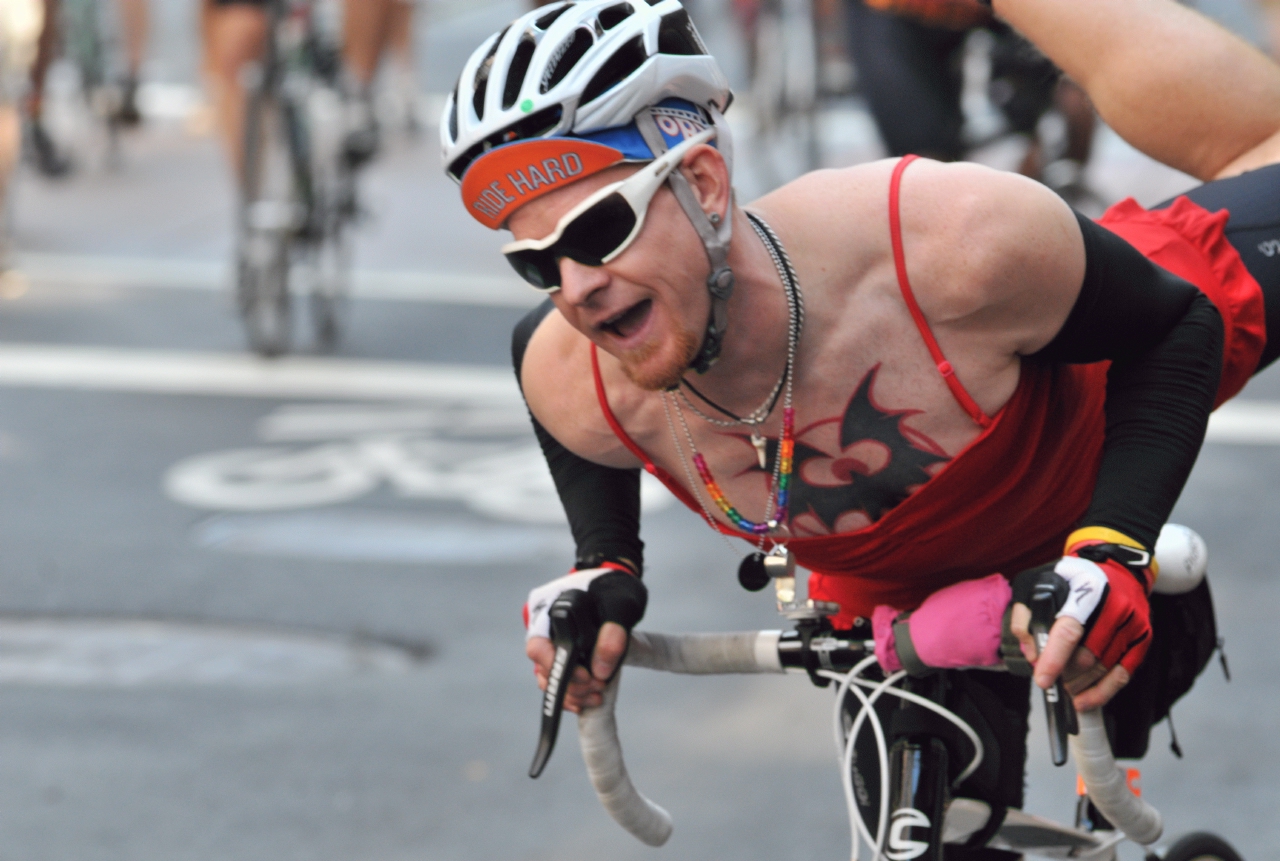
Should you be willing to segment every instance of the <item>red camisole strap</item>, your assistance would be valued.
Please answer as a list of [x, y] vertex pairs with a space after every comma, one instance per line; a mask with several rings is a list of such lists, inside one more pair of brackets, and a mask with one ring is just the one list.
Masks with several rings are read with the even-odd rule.
[[631, 439], [616, 418], [609, 405], [600, 369], [597, 347], [593, 342], [590, 347], [593, 376], [597, 398], [603, 414], [612, 431], [628, 450], [642, 462], [645, 470], [656, 477], [680, 500], [695, 511], [701, 510], [698, 501], [687, 492], [685, 488], [672, 478], [666, 471], [654, 464], [645, 451]]
[[961, 408], [982, 428], [987, 428], [992, 421], [970, 395], [955, 375], [954, 368], [942, 352], [915, 298], [907, 276], [901, 229], [899, 205], [901, 177], [907, 166], [918, 157], [909, 155], [900, 159], [892, 173], [889, 197], [889, 215], [892, 247], [899, 286], [908, 309], [941, 375]]

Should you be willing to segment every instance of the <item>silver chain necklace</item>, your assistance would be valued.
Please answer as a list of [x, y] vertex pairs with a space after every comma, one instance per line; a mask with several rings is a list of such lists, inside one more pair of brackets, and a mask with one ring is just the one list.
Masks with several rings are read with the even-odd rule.
[[[750, 429], [750, 440], [756, 452], [759, 468], [766, 469], [767, 442], [760, 428], [767, 421], [777, 403], [782, 387], [790, 382], [794, 363], [794, 343], [803, 325], [803, 305], [800, 299], [794, 270], [784, 250], [779, 239], [769, 226], [758, 216], [747, 213], [748, 220], [768, 251], [782, 280], [789, 313], [789, 338], [787, 359], [780, 377], [761, 405], [744, 416], [738, 416], [711, 400], [685, 380], [675, 389], [685, 406], [698, 417], [715, 426], [729, 428], [744, 425]], [[697, 396], [717, 411], [727, 416], [728, 420], [707, 415], [685, 394], [684, 387], [688, 387]]]
[[[788, 307], [788, 332], [787, 357], [783, 373], [775, 389], [785, 387], [783, 398], [784, 410], [792, 406], [795, 358], [804, 319], [803, 301], [794, 269], [778, 237], [763, 219], [747, 211], [747, 219], [768, 251], [783, 284]], [[695, 479], [690, 461], [696, 450], [691, 432], [679, 403], [665, 391], [660, 393], [665, 416], [682, 469], [709, 525], [731, 546], [718, 528], [716, 519], [706, 498], [701, 481]], [[760, 435], [761, 442], [757, 444], [758, 425], [766, 420], [774, 405], [774, 392], [762, 408], [769, 408], [765, 415], [753, 423], [741, 418], [735, 422], [724, 422], [705, 416], [695, 408], [681, 392], [682, 398], [694, 413], [714, 424], [729, 427], [744, 423], [751, 426], [753, 443], [759, 456], [761, 470], [765, 468], [765, 439]], [[765, 520], [770, 520], [774, 512], [775, 495], [772, 491], [778, 484], [781, 467], [780, 451], [776, 453], [766, 505]], [[689, 451], [687, 455], [672, 418], [672, 405], [682, 427]], [[756, 549], [762, 554], [766, 535], [760, 535]], [[784, 531], [787, 524], [779, 524]]]

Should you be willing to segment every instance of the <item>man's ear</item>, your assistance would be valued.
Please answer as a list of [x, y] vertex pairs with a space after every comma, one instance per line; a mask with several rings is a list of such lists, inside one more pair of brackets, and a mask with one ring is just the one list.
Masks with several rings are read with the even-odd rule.
[[731, 179], [727, 165], [721, 153], [711, 146], [705, 144], [696, 147], [686, 155], [679, 168], [689, 183], [702, 209], [709, 214], [713, 213], [722, 216], [727, 216], [732, 192]]

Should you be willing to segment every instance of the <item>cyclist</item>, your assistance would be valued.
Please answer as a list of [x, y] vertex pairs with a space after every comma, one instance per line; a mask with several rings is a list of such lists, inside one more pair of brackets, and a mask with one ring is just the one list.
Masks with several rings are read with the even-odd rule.
[[25, 121], [25, 151], [38, 170], [44, 175], [53, 178], [65, 176], [72, 168], [71, 159], [61, 151], [44, 125], [44, 106], [45, 84], [48, 70], [56, 56], [61, 8], [60, 0], [42, 0], [43, 12], [43, 23], [37, 43], [37, 49], [30, 73], [30, 83], [24, 105]]
[[944, 3], [915, 0], [848, 0], [847, 9], [852, 52], [860, 81], [881, 134], [891, 155], [917, 154], [950, 162], [964, 158], [967, 148], [962, 135], [964, 119], [961, 107], [964, 47], [971, 31], [986, 28], [992, 35], [990, 95], [1005, 117], [1011, 131], [1028, 139], [1030, 145], [1018, 169], [1024, 175], [1040, 179], [1046, 165], [1046, 155], [1036, 135], [1037, 123], [1056, 104], [1067, 122], [1067, 142], [1054, 187], [1076, 183], [1091, 152], [1094, 116], [1091, 104], [1075, 84], [1061, 75], [1049, 60], [976, 0], [954, 0]]
[[21, 120], [19, 108], [20, 101], [36, 51], [36, 45], [42, 26], [42, 6], [38, 0], [0, 4], [0, 277], [10, 266], [10, 227], [7, 216], [11, 210], [7, 197], [12, 176], [18, 160], [21, 146]]
[[[266, 35], [267, 19], [265, 9], [268, 0], [202, 0], [201, 30], [205, 53], [205, 69], [214, 95], [215, 109], [229, 157], [238, 175], [242, 153], [246, 96], [241, 77], [243, 69], [261, 56]], [[386, 51], [401, 0], [345, 0], [343, 22], [343, 54], [346, 88], [351, 99], [345, 148], [347, 156], [353, 163], [364, 163], [373, 157], [378, 147], [378, 133], [372, 101], [372, 85], [380, 57]]]
[[124, 125], [137, 125], [143, 120], [137, 105], [137, 92], [142, 63], [149, 34], [150, 21], [148, 0], [118, 0], [118, 9], [122, 26], [125, 60], [125, 71], [122, 83], [121, 100], [114, 117]]
[[[1072, 590], [1041, 656], [1027, 640], [1025, 611], [1011, 622], [1041, 688], [1065, 673], [1079, 710], [1098, 708], [1126, 683], [1149, 647], [1150, 550], [1196, 459], [1210, 412], [1280, 353], [1266, 331], [1280, 322], [1280, 264], [1256, 247], [1280, 222], [1274, 187], [1280, 177], [1280, 67], [1172, 0], [996, 0], [994, 9], [1082, 85], [1111, 126], [1136, 147], [1206, 183], [1151, 212], [1128, 199], [1090, 222], [1039, 183], [979, 166], [898, 159], [805, 176], [741, 210], [732, 199], [727, 83], [675, 0], [648, 4], [580, 3], [532, 11], [481, 45], [464, 69], [441, 123], [446, 170], [459, 180], [466, 209], [486, 226], [512, 230], [508, 261], [551, 299], [518, 326], [513, 347], [517, 373], [578, 545], [576, 571], [530, 594], [528, 651], [542, 685], [552, 670], [546, 606], [566, 587], [587, 589], [604, 619], [591, 667], [570, 686], [568, 707], [596, 705], [644, 605], [638, 469], [645, 468], [723, 533], [753, 541], [781, 566], [789, 555], [811, 570], [810, 596], [840, 603], [836, 626], [849, 626], [886, 605], [907, 610], [944, 586], [1001, 574], [1060, 575]], [[1007, 674], [981, 674], [1010, 711], [1025, 714], [1028, 690]]]

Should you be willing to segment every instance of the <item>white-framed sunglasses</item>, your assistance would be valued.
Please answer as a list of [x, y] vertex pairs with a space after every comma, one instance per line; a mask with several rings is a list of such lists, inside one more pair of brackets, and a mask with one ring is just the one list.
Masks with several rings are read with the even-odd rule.
[[690, 149], [713, 138], [716, 129], [710, 128], [681, 142], [628, 178], [605, 186], [593, 193], [560, 218], [554, 231], [541, 239], [526, 239], [505, 244], [501, 250], [507, 260], [521, 277], [541, 292], [554, 292], [560, 288], [559, 259], [566, 257], [587, 266], [602, 266], [620, 255], [632, 242], [642, 229], [646, 213], [654, 195]]

